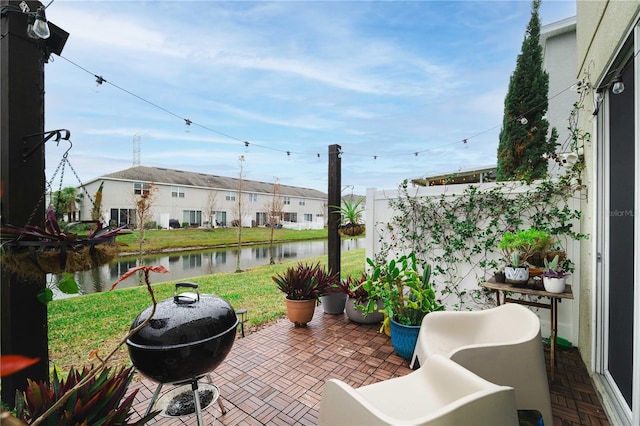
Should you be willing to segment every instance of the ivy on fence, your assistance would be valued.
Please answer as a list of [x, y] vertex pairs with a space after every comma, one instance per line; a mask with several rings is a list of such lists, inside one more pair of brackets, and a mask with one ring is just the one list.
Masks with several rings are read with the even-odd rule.
[[498, 244], [505, 232], [532, 227], [546, 231], [556, 237], [558, 248], [563, 250], [569, 239], [581, 239], [586, 236], [574, 230], [574, 222], [580, 219], [580, 211], [568, 206], [577, 188], [566, 179], [562, 178], [556, 181], [550, 179], [531, 185], [521, 182], [508, 182], [495, 185], [471, 185], [466, 187], [462, 193], [453, 195], [445, 193], [434, 196], [417, 196], [411, 193], [407, 181], [400, 184], [398, 197], [389, 200], [389, 204], [396, 214], [379, 229], [381, 249], [375, 256], [379, 259], [385, 259], [393, 253], [413, 251], [419, 259], [432, 264], [443, 302], [455, 309], [465, 309], [487, 304], [487, 294], [482, 288], [468, 289], [460, 284], [471, 274], [478, 283], [487, 279], [502, 264]]

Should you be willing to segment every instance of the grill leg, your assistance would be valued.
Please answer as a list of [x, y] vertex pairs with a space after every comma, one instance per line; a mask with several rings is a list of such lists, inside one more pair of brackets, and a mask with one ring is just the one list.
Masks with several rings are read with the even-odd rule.
[[[223, 415], [227, 413], [227, 411], [223, 404], [221, 394], [218, 387], [215, 388], [218, 390], [218, 395], [217, 402], [219, 406], [220, 410]], [[206, 377], [209, 384], [215, 386], [213, 383], [213, 379], [212, 379], [211, 375], [207, 375]]]
[[195, 408], [197, 419], [197, 424], [198, 426], [202, 426], [202, 420], [201, 407], [198, 389], [197, 379], [192, 382], [192, 389], [194, 393], [194, 398]]
[[147, 416], [151, 411], [158, 397], [163, 385], [162, 383], [159, 383], [145, 412], [145, 416]]

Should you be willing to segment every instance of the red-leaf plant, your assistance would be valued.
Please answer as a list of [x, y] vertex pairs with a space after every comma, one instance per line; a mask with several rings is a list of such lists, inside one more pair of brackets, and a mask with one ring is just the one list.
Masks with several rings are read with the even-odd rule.
[[[44, 229], [38, 226], [32, 225], [28, 225], [21, 227], [9, 224], [4, 225], [0, 228], [0, 232], [3, 236], [8, 235], [14, 236], [14, 240], [53, 242], [60, 242], [64, 241], [69, 242], [83, 240], [85, 239], [79, 239], [77, 234], [63, 231], [58, 223], [53, 206], [49, 205], [46, 212]], [[97, 222], [96, 228], [88, 233], [87, 240], [106, 240], [126, 232], [125, 229], [126, 225], [121, 226], [113, 229], [107, 228], [103, 228], [101, 223]]]
[[[111, 376], [106, 364], [128, 338], [147, 325], [155, 313], [157, 302], [149, 280], [149, 272], [168, 273], [167, 269], [162, 266], [151, 266], [144, 265], [130, 269], [112, 285], [111, 290], [124, 280], [139, 271], [144, 271], [144, 279], [153, 303], [151, 313], [145, 320], [125, 335], [111, 352], [103, 359], [94, 352], [100, 363], [97, 367], [84, 368], [81, 372], [72, 368], [66, 382], [59, 380], [54, 371], [52, 390], [46, 383], [29, 381], [25, 395], [17, 397], [16, 407], [23, 420], [36, 418], [30, 425], [60, 425], [85, 420], [84, 424], [97, 424], [106, 425], [125, 424], [136, 392], [128, 396], [116, 410], [117, 403], [122, 399], [132, 377], [132, 368], [123, 369]], [[139, 420], [136, 424], [144, 424], [159, 412], [155, 412]], [[103, 407], [107, 400], [115, 401], [115, 405], [105, 411], [108, 407]]]

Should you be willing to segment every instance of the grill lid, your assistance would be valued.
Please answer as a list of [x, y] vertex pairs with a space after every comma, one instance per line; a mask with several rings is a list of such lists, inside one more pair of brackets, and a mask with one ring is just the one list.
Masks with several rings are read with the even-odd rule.
[[[176, 284], [173, 298], [168, 298], [158, 302], [154, 315], [150, 322], [126, 341], [128, 345], [146, 349], [155, 349], [164, 350], [193, 345], [217, 338], [237, 327], [238, 321], [234, 310], [226, 300], [214, 295], [201, 295], [198, 291], [198, 285], [191, 282], [181, 282]], [[131, 329], [135, 328], [151, 315], [153, 306], [149, 306], [137, 316], [131, 325]], [[195, 292], [178, 293], [178, 289], [182, 287], [191, 289]]]

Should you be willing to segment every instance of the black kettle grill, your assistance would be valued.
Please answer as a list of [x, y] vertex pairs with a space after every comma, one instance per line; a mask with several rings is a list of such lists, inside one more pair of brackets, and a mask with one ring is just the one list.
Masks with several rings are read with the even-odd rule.
[[[218, 366], [230, 352], [236, 335], [238, 320], [234, 310], [227, 301], [214, 295], [201, 295], [198, 291], [198, 285], [191, 282], [181, 282], [176, 284], [173, 298], [165, 299], [157, 303], [156, 311], [148, 324], [127, 340], [128, 351], [133, 364], [142, 374], [159, 384], [147, 410], [148, 414], [155, 402], [164, 383], [183, 384], [190, 383], [194, 392], [195, 404], [199, 426], [201, 422], [201, 417], [197, 382]], [[131, 329], [135, 328], [151, 315], [152, 305], [138, 315], [132, 324]], [[188, 288], [195, 292], [177, 293], [180, 288]], [[218, 403], [224, 415], [225, 411], [219, 398]]]

